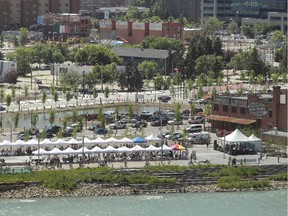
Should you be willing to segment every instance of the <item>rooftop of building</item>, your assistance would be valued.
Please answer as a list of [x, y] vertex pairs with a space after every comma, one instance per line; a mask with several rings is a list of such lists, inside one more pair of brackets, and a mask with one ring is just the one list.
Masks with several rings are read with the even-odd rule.
[[[169, 51], [167, 50], [148, 49], [134, 48], [114, 47], [113, 47], [112, 49], [118, 56], [123, 57], [135, 57], [151, 59], [164, 59], [168, 58], [169, 54]], [[172, 52], [173, 54], [173, 51]]]

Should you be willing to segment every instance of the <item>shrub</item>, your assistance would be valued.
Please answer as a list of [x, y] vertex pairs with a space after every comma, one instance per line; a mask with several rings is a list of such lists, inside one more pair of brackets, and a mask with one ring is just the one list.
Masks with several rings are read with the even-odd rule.
[[287, 174], [285, 171], [284, 173], [280, 173], [276, 175], [270, 177], [269, 179], [275, 181], [287, 181]]
[[217, 186], [224, 189], [234, 189], [232, 188], [239, 189], [244, 189], [255, 188], [259, 188], [268, 187], [269, 185], [269, 181], [267, 180], [243, 180], [236, 176], [231, 176], [227, 177], [221, 177], [218, 181]]

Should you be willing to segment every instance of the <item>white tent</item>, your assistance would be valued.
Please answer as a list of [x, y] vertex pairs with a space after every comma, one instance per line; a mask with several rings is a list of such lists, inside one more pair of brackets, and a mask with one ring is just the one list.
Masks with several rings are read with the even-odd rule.
[[53, 142], [49, 139], [45, 138], [44, 140], [40, 141], [40, 145], [46, 145], [53, 144]]
[[38, 141], [34, 139], [30, 139], [32, 140], [29, 140], [26, 142], [25, 143], [26, 146], [33, 146], [38, 145]]
[[150, 134], [147, 138], [146, 136], [145, 140], [150, 141], [161, 141], [161, 139], [160, 138], [156, 136], [152, 133], [153, 134]]
[[145, 151], [161, 151], [161, 148], [153, 146], [153, 145], [148, 146], [150, 147], [145, 148]]
[[232, 143], [247, 142], [251, 141], [248, 137], [243, 134], [240, 130], [237, 129], [230, 134], [224, 137], [219, 138], [219, 140], [220, 140], [224, 141], [224, 138], [226, 143]]
[[262, 143], [261, 139], [260, 139], [253, 134], [247, 138], [249, 138], [251, 140], [249, 141], [255, 144], [255, 151], [260, 152], [262, 151]]
[[84, 140], [84, 144], [94, 144], [95, 143], [94, 140], [90, 140], [90, 139], [85, 137]]
[[81, 141], [79, 141], [73, 138], [69, 139], [71, 140], [66, 141], [66, 144], [79, 144], [83, 142]]
[[37, 150], [33, 151], [32, 154], [37, 155], [38, 155], [39, 152], [39, 155], [43, 155], [47, 154], [47, 151], [41, 148], [40, 147], [39, 151]]
[[56, 155], [62, 154], [62, 151], [59, 149], [55, 147], [56, 148], [54, 148], [50, 151], [47, 152], [47, 154]]
[[103, 153], [117, 152], [117, 151], [114, 147], [110, 146], [106, 147], [104, 150], [103, 148]]
[[[164, 144], [162, 148], [163, 148], [163, 151], [170, 151], [174, 150], [170, 147]], [[161, 148], [160, 147], [160, 149], [161, 149]]]
[[126, 137], [123, 138], [119, 140], [119, 141], [123, 143], [133, 143], [133, 140], [130, 139]]
[[66, 149], [62, 151], [62, 154], [74, 154], [75, 152], [75, 150], [70, 147], [66, 148]]
[[95, 143], [108, 143], [106, 141], [99, 137], [94, 140], [92, 141]]
[[62, 145], [67, 143], [65, 140], [59, 139], [51, 143], [57, 145]]
[[105, 142], [110, 144], [115, 143], [117, 143], [122, 142], [117, 139], [112, 137], [111, 137], [107, 139], [106, 138]]
[[89, 152], [94, 153], [102, 153], [104, 150], [101, 148], [97, 146], [96, 146], [89, 151]]
[[11, 146], [12, 144], [10, 141], [6, 140], [4, 140], [4, 141], [0, 143], [0, 146]]
[[14, 144], [13, 142], [13, 146], [18, 146], [25, 145], [25, 141], [21, 140], [17, 140]]
[[137, 145], [132, 148], [130, 149], [134, 152], [145, 151], [145, 149], [138, 145]]
[[118, 151], [116, 152], [123, 153], [128, 152], [126, 153], [131, 152], [133, 151], [131, 149], [126, 147], [127, 146], [124, 146], [120, 147], [116, 149]]
[[83, 147], [79, 148], [80, 149], [73, 151], [77, 154], [82, 154], [84, 151], [85, 155], [87, 153], [91, 153], [90, 150], [85, 147], [84, 146], [84, 150]]

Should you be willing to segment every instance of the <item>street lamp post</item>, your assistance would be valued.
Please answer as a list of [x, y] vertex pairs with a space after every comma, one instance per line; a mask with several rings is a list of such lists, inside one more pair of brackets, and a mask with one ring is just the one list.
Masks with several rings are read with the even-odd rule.
[[160, 105], [160, 99], [159, 102], [159, 115], [160, 127], [161, 141], [160, 139], [161, 151], [161, 163], [163, 166], [163, 141], [162, 126], [162, 120], [160, 110], [161, 112]]
[[40, 137], [38, 137], [38, 166], [40, 163]]
[[223, 157], [225, 160], [225, 146], [226, 148], [225, 144], [226, 132], [226, 130], [224, 130], [224, 131], [224, 142], [223, 153]]
[[84, 150], [84, 136], [83, 134], [82, 141], [82, 167], [84, 167], [84, 157], [85, 159]]

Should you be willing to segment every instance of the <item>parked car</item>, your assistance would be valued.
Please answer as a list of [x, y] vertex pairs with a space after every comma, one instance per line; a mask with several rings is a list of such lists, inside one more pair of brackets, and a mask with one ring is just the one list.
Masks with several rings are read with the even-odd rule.
[[45, 131], [48, 133], [57, 134], [58, 132], [61, 128], [60, 126], [54, 125], [55, 126], [51, 126]]
[[166, 95], [162, 95], [164, 96], [159, 96], [158, 99], [160, 101], [166, 103], [170, 100], [171, 100], [171, 97]]
[[210, 143], [211, 137], [210, 138], [210, 133], [205, 131], [201, 131], [203, 132], [193, 133], [189, 133], [186, 139], [188, 142], [193, 143], [198, 143], [202, 144], [206, 143]]
[[169, 120], [168, 123], [169, 125], [173, 125], [171, 124], [176, 125], [182, 125], [183, 123], [183, 121], [181, 120], [178, 121], [177, 119], [172, 119], [174, 120]]
[[178, 140], [183, 138], [183, 135], [181, 133], [177, 132], [176, 132], [171, 135], [166, 135], [165, 138], [172, 140]]
[[126, 122], [120, 121], [116, 121], [118, 122], [111, 123], [109, 126], [110, 129], [122, 129], [126, 128]]
[[142, 111], [140, 115], [140, 118], [143, 120], [150, 121], [153, 114], [151, 112], [147, 111]]
[[186, 131], [189, 133], [201, 132], [203, 130], [202, 125], [198, 124], [199, 125], [195, 124], [193, 124], [189, 125], [187, 128], [186, 126]]
[[138, 128], [147, 127], [147, 122], [143, 121], [138, 121], [134, 123], [132, 123], [131, 127], [134, 128]]
[[32, 135], [37, 135], [35, 134], [39, 133], [39, 129], [37, 128], [32, 128], [30, 129], [29, 130], [29, 134]]
[[82, 130], [81, 126], [78, 124], [72, 124], [65, 129], [66, 130], [72, 130], [72, 131], [76, 128], [77, 133], [78, 132], [81, 132]]
[[151, 126], [157, 126], [155, 127], [159, 126], [163, 125], [161, 126], [166, 126], [168, 122], [167, 119], [162, 119], [162, 123], [161, 120], [157, 119], [158, 120], [155, 120], [151, 122]]
[[96, 128], [94, 132], [96, 134], [102, 135], [106, 135], [108, 132], [106, 129], [102, 128]]
[[193, 118], [188, 120], [188, 123], [191, 124], [200, 124], [204, 123], [205, 119], [203, 116], [194, 116]]
[[25, 131], [20, 131], [17, 135], [17, 139], [20, 140], [27, 140], [25, 139], [29, 140], [32, 139], [32, 136], [28, 135], [29, 136], [25, 137], [26, 136]]
[[7, 109], [1, 105], [0, 106], [0, 111], [5, 111]]
[[41, 67], [40, 70], [50, 70], [51, 68], [51, 66], [49, 65], [45, 65]]

